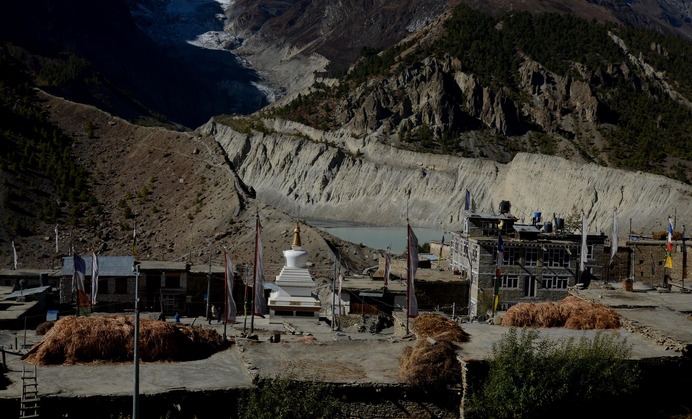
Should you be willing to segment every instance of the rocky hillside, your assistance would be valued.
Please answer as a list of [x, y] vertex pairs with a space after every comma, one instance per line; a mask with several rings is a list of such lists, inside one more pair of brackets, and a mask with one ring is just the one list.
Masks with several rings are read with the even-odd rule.
[[646, 234], [665, 229], [668, 217], [677, 214], [678, 225], [692, 223], [692, 186], [656, 175], [607, 168], [592, 164], [582, 164], [547, 155], [519, 153], [507, 165], [487, 160], [418, 153], [382, 145], [375, 134], [359, 138], [351, 136], [347, 129], [325, 132], [296, 123], [274, 119], [259, 121], [253, 127], [241, 126], [237, 120], [222, 119], [205, 124], [199, 131], [216, 139], [243, 180], [254, 189], [259, 199], [273, 206], [305, 217], [405, 225], [407, 210], [412, 224], [454, 230], [460, 226], [466, 188], [470, 191], [479, 211], [497, 212], [501, 200], [511, 201], [513, 215], [528, 222], [533, 212], [540, 211], [550, 219], [554, 213], [569, 220], [578, 219], [582, 209], [590, 219], [590, 233], [611, 231], [613, 209], [618, 210], [621, 232], [632, 230]]
[[[137, 231], [137, 256], [142, 259], [180, 261], [206, 266], [210, 258], [215, 265], [223, 265], [223, 248], [227, 248], [237, 265], [253, 262], [254, 253], [255, 216], [258, 212], [264, 228], [262, 238], [266, 278], [274, 279], [283, 265], [282, 251], [290, 247], [297, 218], [255, 199], [255, 193], [236, 173], [212, 137], [201, 132], [181, 132], [161, 128], [141, 127], [92, 107], [38, 92], [42, 110], [59, 131], [73, 139], [74, 160], [89, 170], [89, 181], [84, 192], [95, 198], [97, 212], [71, 219], [73, 203], [61, 200], [49, 182], [43, 183], [41, 192], [31, 187], [13, 195], [0, 209], [0, 215], [4, 220], [13, 219], [25, 228], [15, 229], [12, 223], [4, 223], [0, 233], [0, 262], [5, 269], [13, 266], [11, 242], [15, 241], [19, 269], [45, 269], [61, 265], [62, 257], [69, 255], [70, 245], [79, 253], [88, 254], [93, 250], [102, 255], [131, 255], [133, 229]], [[355, 273], [372, 264], [373, 250], [344, 242], [303, 224], [302, 231], [303, 247], [309, 252], [315, 276], [330, 277], [336, 254], [340, 254], [344, 266]], [[41, 201], [57, 200], [59, 204], [54, 224], [47, 216], [37, 216], [42, 210]], [[14, 177], [3, 177], [3, 197], [8, 189], [22, 181]], [[56, 223], [59, 228], [59, 251], [55, 253], [54, 230]], [[33, 177], [24, 181], [34, 183]]]
[[410, 36], [395, 46], [381, 52], [368, 51], [345, 76], [314, 85], [311, 93], [300, 97], [286, 105], [262, 114], [292, 120], [325, 130], [349, 129], [352, 135], [360, 137], [376, 134], [381, 143], [408, 150], [484, 158], [506, 163], [521, 152], [557, 155], [576, 162], [590, 162], [605, 166], [654, 172], [688, 183], [692, 175], [691, 153], [692, 133], [692, 67], [686, 57], [692, 56], [692, 44], [679, 39], [590, 22], [567, 15], [511, 13], [495, 18], [460, 5], [450, 15]]
[[[258, 210], [264, 223], [268, 276], [277, 273], [296, 219], [314, 218], [402, 225], [408, 212], [412, 225], [458, 229], [466, 188], [470, 191], [478, 209], [495, 212], [501, 200], [510, 200], [513, 214], [527, 221], [534, 210], [574, 221], [582, 209], [588, 214], [592, 233], [609, 230], [613, 208], [620, 214], [620, 231], [650, 232], [663, 230], [668, 217], [675, 214], [679, 225], [691, 223], [692, 88], [689, 41], [619, 26], [609, 8], [588, 2], [523, 2], [528, 11], [561, 11], [556, 14], [504, 13], [513, 2], [478, 2], [479, 6], [498, 5], [491, 14], [463, 6], [443, 11], [459, 2], [366, 2], [240, 1], [215, 17], [247, 38], [236, 51], [263, 71], [243, 73], [242, 82], [257, 90], [261, 75], [286, 88], [285, 101], [245, 117], [217, 111], [216, 99], [205, 101], [207, 91], [236, 103], [240, 99], [212, 87], [222, 80], [194, 71], [212, 55], [187, 54], [190, 43], [165, 53], [146, 39], [147, 32], [124, 15], [124, 3], [110, 0], [106, 4], [133, 30], [125, 40], [143, 60], [130, 63], [113, 35], [93, 44], [78, 22], [90, 8], [68, 7], [60, 0], [48, 1], [70, 23], [68, 32], [50, 18], [50, 6], [33, 22], [27, 15], [0, 31], [22, 45], [7, 43], [0, 53], [2, 137], [9, 151], [0, 157], [2, 188], [0, 248], [4, 266], [11, 266], [11, 241], [17, 245], [21, 268], [51, 267], [72, 243], [79, 253], [129, 254], [133, 228], [137, 229], [140, 256], [149, 259], [184, 260], [204, 264], [210, 256], [219, 263], [224, 245], [238, 262], [251, 260], [254, 217]], [[373, 250], [344, 243], [306, 227], [304, 243], [320, 270], [330, 271], [336, 252], [356, 271], [372, 264]], [[210, 115], [198, 129], [149, 128], [126, 121], [145, 114], [160, 121], [187, 114]], [[128, 0], [129, 11], [141, 6], [139, 26], [158, 8], [171, 13], [170, 2]], [[112, 113], [30, 89], [38, 85], [104, 107]], [[74, 43], [74, 51], [29, 53], [33, 44], [47, 45], [53, 40], [63, 47]], [[176, 69], [176, 58], [198, 62], [176, 74], [158, 77], [157, 70]], [[361, 57], [347, 72], [336, 71], [341, 46], [345, 57]], [[56, 256], [52, 237], [55, 224], [60, 226], [61, 246]], [[157, 114], [155, 103], [171, 106], [169, 114]], [[118, 26], [113, 19], [102, 32], [114, 34]], [[367, 16], [367, 25], [358, 28], [356, 15]], [[27, 24], [17, 33], [7, 29], [22, 21]], [[138, 88], [152, 101], [138, 102]], [[114, 82], [119, 77], [126, 78], [128, 89]], [[219, 2], [205, 1], [202, 6], [219, 8]], [[1, 14], [0, 23], [7, 23], [13, 14]], [[593, 17], [606, 25], [573, 17]], [[79, 51], [95, 54], [85, 62]], [[184, 94], [192, 85], [194, 101]], [[290, 96], [308, 86], [310, 93]], [[112, 63], [114, 73], [100, 73]], [[12, 10], [29, 7], [12, 2]]]
[[335, 2], [313, 2], [305, 0], [236, 0], [228, 10], [229, 24], [226, 31], [239, 34], [248, 39], [256, 36], [272, 44], [288, 44], [307, 54], [317, 53], [327, 58], [335, 69], [348, 67], [359, 55], [363, 47], [382, 49], [389, 47], [438, 18], [444, 12], [460, 4], [465, 4], [489, 14], [499, 16], [511, 11], [524, 11], [532, 13], [562, 13], [600, 22], [620, 22], [630, 26], [678, 35], [692, 40], [692, 9], [689, 1], [653, 0], [621, 1], [614, 0], [586, 1], [582, 0], [552, 1], [538, 0], [517, 2], [504, 0], [433, 0], [415, 1], [411, 0], [375, 1], [350, 0]]

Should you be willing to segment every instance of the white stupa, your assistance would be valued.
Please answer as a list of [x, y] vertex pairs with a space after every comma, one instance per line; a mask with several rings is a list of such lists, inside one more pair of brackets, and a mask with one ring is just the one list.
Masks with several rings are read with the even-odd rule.
[[269, 297], [268, 304], [271, 316], [278, 315], [297, 315], [318, 316], [320, 309], [320, 301], [312, 295], [315, 286], [315, 282], [307, 267], [308, 253], [301, 248], [300, 227], [296, 222], [291, 249], [282, 251], [287, 262], [277, 277]]

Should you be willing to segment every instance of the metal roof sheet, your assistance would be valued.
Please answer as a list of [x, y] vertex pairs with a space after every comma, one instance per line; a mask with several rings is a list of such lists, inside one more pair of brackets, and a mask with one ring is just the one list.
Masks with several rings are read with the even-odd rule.
[[187, 271], [187, 263], [185, 262], [154, 261], [140, 261], [140, 271], [150, 270], [183, 271]]
[[[209, 273], [210, 269], [210, 265], [203, 265], [194, 265], [190, 266], [189, 271], [191, 273], [199, 274], [202, 273]], [[217, 274], [221, 273], [225, 273], [225, 267], [221, 265], [211, 265], [211, 273], [215, 273]]]
[[42, 274], [46, 274], [50, 277], [55, 276], [60, 276], [62, 270], [58, 269], [21, 269], [17, 270], [11, 269], [0, 269], [0, 277], [38, 277]]
[[514, 227], [513, 225], [514, 230], [518, 232], [537, 233], [540, 231], [536, 226], [530, 225], [524, 225], [514, 224]]
[[517, 222], [518, 218], [510, 214], [506, 213], [502, 214], [502, 213], [499, 214], [487, 212], [477, 212], [469, 210], [463, 210], [462, 213], [466, 218], [475, 219], [498, 220], [513, 220]]
[[42, 293], [51, 288], [50, 286], [43, 286], [39, 287], [29, 288], [22, 290], [18, 290], [13, 292], [3, 299], [6, 300], [23, 296], [38, 294]]
[[365, 292], [360, 292], [359, 295], [361, 297], [365, 297], [382, 298], [384, 294], [383, 292], [373, 292], [363, 291]]
[[[135, 275], [133, 270], [135, 259], [133, 256], [97, 256], [99, 265], [99, 276], [118, 277], [130, 277]], [[70, 276], [74, 274], [74, 262], [73, 257], [64, 257], [63, 261], [62, 276]], [[85, 262], [86, 268], [85, 275], [89, 276], [92, 275], [92, 256], [82, 256]]]

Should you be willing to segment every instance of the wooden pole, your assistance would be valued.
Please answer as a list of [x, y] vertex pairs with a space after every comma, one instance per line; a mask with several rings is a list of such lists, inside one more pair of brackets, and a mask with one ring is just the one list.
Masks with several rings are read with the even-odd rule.
[[205, 314], [208, 321], [209, 324], [211, 320], [210, 311], [210, 304], [211, 296], [210, 292], [211, 274], [211, 254], [209, 257], [209, 265], [207, 279], [207, 293], [206, 310]]
[[133, 362], [134, 364], [134, 379], [133, 398], [132, 419], [138, 419], [139, 413], [139, 331], [139, 274], [139, 265], [135, 265], [135, 317], [134, 340]]
[[250, 334], [254, 333], [254, 313], [255, 309], [256, 287], [256, 283], [258, 271], [258, 251], [259, 229], [259, 215], [257, 212], [256, 219], [256, 224], [255, 247], [255, 264], [253, 274], [253, 294], [251, 304], [251, 319]]

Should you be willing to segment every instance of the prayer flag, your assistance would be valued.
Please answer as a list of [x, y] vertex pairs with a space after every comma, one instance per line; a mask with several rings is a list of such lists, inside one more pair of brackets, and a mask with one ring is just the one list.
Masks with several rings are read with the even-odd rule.
[[442, 258], [442, 253], [444, 245], [444, 234], [443, 234], [441, 242], [439, 254], [438, 259], [438, 268], [440, 267]]
[[233, 281], [234, 277], [233, 270], [233, 266], [228, 252], [224, 250], [225, 258], [225, 291], [226, 299], [225, 304], [226, 306], [224, 311], [225, 313], [225, 321], [228, 323], [235, 323], [236, 321], [237, 310], [235, 302], [233, 298]]
[[613, 261], [618, 249], [618, 229], [617, 212], [618, 211], [614, 210], [613, 215], [613, 223], [611, 239], [611, 249], [610, 260], [609, 264], [612, 264]]
[[501, 234], [501, 232], [498, 232], [498, 244], [497, 265], [497, 269], [500, 269], [501, 266], [504, 262], [504, 247], [503, 240]]
[[668, 235], [667, 240], [667, 244], [665, 264], [665, 268], [672, 268], [672, 250], [673, 244], [672, 246], [673, 236], [673, 222], [671, 218], [669, 218]]
[[94, 251], [92, 253], [92, 277], [91, 300], [91, 304], [92, 306], [96, 305], [97, 301], [98, 287], [98, 281], [99, 271], [98, 258]]
[[685, 279], [687, 278], [687, 252], [685, 234], [685, 227], [683, 224], [682, 231], [682, 278]]
[[13, 256], [14, 270], [17, 270], [18, 259], [14, 241], [12, 241]]
[[587, 240], [588, 222], [587, 218], [584, 212], [582, 210], [582, 237], [581, 244], [580, 267], [580, 271], [584, 273], [588, 254]]
[[465, 197], [464, 210], [470, 210], [471, 208], [471, 195], [469, 190], [467, 188], [465, 191]]
[[384, 286], [386, 287], [388, 284], [391, 271], [391, 263], [389, 249], [388, 247], [385, 257], [384, 276]]
[[418, 240], [409, 224], [408, 226], [408, 252], [407, 259], [408, 275], [407, 273], [408, 302], [407, 313], [408, 317], [416, 317], [418, 314], [417, 300], [415, 294], [414, 282], [418, 264]]
[[264, 295], [264, 277], [262, 257], [261, 232], [262, 228], [258, 215], [256, 223], [256, 250], [255, 273], [255, 282], [253, 291], [254, 295], [254, 314], [257, 315], [263, 316], [266, 310], [266, 305]]
[[501, 235], [501, 231], [498, 231], [498, 240], [497, 257], [496, 274], [494, 286], [493, 303], [493, 313], [497, 312], [497, 308], [499, 303], [499, 291], [501, 279], [501, 266], [504, 262], [504, 245], [503, 240]]
[[89, 299], [86, 294], [84, 284], [86, 272], [86, 264], [83, 258], [75, 254], [73, 258], [74, 269], [73, 274], [73, 287], [76, 291], [77, 297], [77, 310], [78, 314], [84, 314], [89, 307]]
[[59, 234], [58, 225], [56, 224], [54, 232], [55, 232], [55, 252], [58, 253], [59, 251]]
[[341, 297], [343, 281], [344, 281], [344, 277], [343, 273], [340, 272], [338, 276], [338, 293], [337, 295], [339, 300], [338, 303], [339, 311], [339, 315], [345, 314], [343, 313], [342, 312], [342, 297]]
[[136, 222], [133, 227], [133, 235], [132, 248], [132, 252], [133, 256], [136, 256]]

